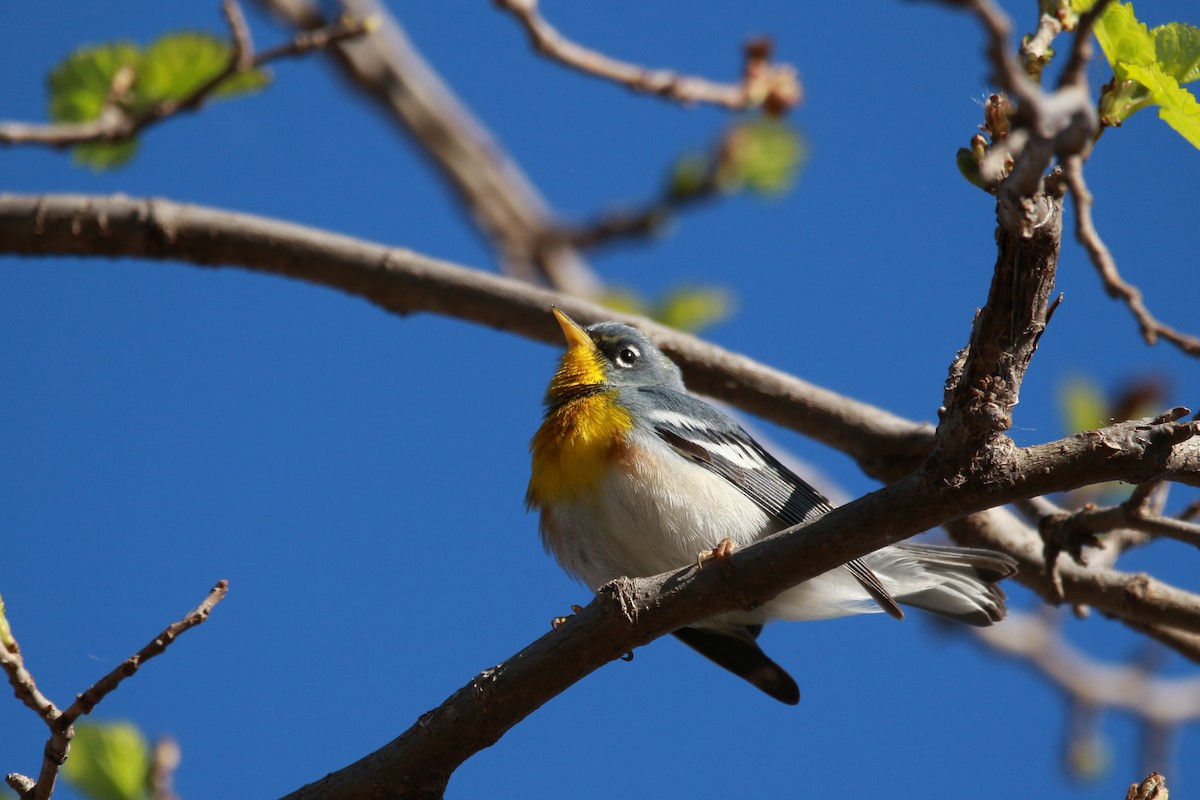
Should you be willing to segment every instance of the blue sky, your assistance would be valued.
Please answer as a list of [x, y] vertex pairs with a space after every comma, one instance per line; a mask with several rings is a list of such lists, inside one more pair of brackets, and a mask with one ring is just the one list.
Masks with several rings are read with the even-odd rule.
[[[184, 754], [176, 785], [183, 796], [276, 797], [380, 747], [477, 673], [511, 656], [587, 595], [545, 556], [523, 504], [530, 438], [557, 350], [476, 326], [423, 314], [404, 319], [318, 287], [240, 272], [144, 262], [4, 258], [0, 270], [0, 590], [29, 665], [44, 691], [63, 704], [199, 601], [218, 577], [233, 588], [211, 619], [104, 702], [96, 715], [178, 737]], [[985, 296], [994, 257], [992, 201], [957, 176], [953, 153], [972, 136], [988, 86], [976, 23], [935, 4], [692, 3], [547, 3], [560, 30], [617, 57], [721, 79], [736, 75], [741, 41], [766, 32], [802, 74], [808, 99], [795, 118], [812, 150], [797, 189], [779, 200], [736, 198], [686, 214], [659, 243], [618, 247], [592, 259], [604, 278], [652, 295], [684, 282], [728, 286], [737, 297], [737, 313], [707, 337], [818, 384], [916, 419], [934, 419], [947, 367]], [[1064, 710], [1054, 687], [915, 615], [901, 625], [883, 616], [769, 628], [764, 647], [796, 676], [805, 698], [797, 709], [777, 704], [666, 639], [574, 686], [463, 767], [450, 783], [450, 797], [783, 796], [833, 786], [844, 796], [927, 797], [931, 781], [973, 797], [1118, 797], [1141, 772], [1133, 723], [1118, 715], [1103, 722], [1114, 752], [1110, 772], [1092, 785], [1073, 784], [1060, 768]], [[0, 150], [3, 191], [148, 194], [288, 219], [494, 271], [491, 253], [430, 169], [389, 124], [357, 103], [319, 59], [280, 63], [269, 91], [155, 128], [128, 169], [95, 175], [56, 152], [24, 148]], [[571, 73], [531, 54], [519, 29], [486, 2], [392, 3], [419, 48], [497, 136], [559, 213], [572, 221], [649, 196], [676, 155], [709, 144], [729, 120], [715, 109], [684, 109]], [[1162, 319], [1198, 331], [1195, 214], [1200, 154], [1147, 111], [1104, 136], [1088, 167], [1098, 225], [1124, 271]], [[1058, 281], [1065, 295], [1026, 381], [1012, 435], [1027, 444], [1063, 434], [1056, 394], [1071, 375], [1111, 388], [1134, 374], [1167, 376], [1170, 404], [1200, 405], [1200, 365], [1167, 346], [1144, 347], [1126, 310], [1105, 297], [1081, 248], [1066, 241]], [[78, 44], [126, 38], [143, 43], [180, 27], [221, 31], [218, 2], [26, 3], [10, 15], [10, 43], [0, 51], [0, 118], [43, 119], [45, 70]], [[37, 772], [45, 729], [25, 707], [0, 702], [0, 770]], [[874, 487], [846, 457], [766, 424], [763, 433], [852, 496]], [[1165, 542], [1121, 562], [1196, 591], [1200, 553]], [[1103, 618], [1071, 625], [1071, 636], [1107, 658], [1135, 654], [1140, 641]], [[1180, 737], [1169, 786], [1181, 796], [1200, 790], [1200, 728]], [[1137, 11], [1152, 24], [1200, 18], [1186, 0], [1141, 1]], [[260, 46], [281, 34], [251, 11]], [[1006, 3], [1028, 29], [1034, 2]], [[1171, 660], [1171, 675], [1195, 675], [1194, 667]], [[1014, 606], [1031, 603], [1015, 586]]]

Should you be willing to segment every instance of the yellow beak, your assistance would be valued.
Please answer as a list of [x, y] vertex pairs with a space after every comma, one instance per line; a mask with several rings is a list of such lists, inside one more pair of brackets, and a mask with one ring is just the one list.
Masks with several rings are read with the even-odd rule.
[[580, 348], [591, 351], [599, 350], [585, 330], [577, 323], [556, 307], [551, 306], [551, 309], [563, 332], [569, 350]]

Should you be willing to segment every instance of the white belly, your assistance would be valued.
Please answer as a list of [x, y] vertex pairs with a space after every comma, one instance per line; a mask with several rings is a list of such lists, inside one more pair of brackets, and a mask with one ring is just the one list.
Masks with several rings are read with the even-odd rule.
[[675, 457], [670, 469], [661, 469], [642, 454], [632, 462], [613, 467], [593, 498], [555, 505], [542, 511], [543, 541], [565, 570], [594, 590], [619, 576], [644, 577], [674, 570], [695, 562], [699, 552], [710, 550], [727, 536], [739, 547], [775, 530], [770, 517], [723, 478], [696, 464]]
[[[741, 548], [783, 527], [722, 477], [697, 464], [677, 458], [668, 469], [657, 468], [644, 454], [633, 461], [613, 468], [593, 497], [542, 509], [542, 541], [567, 572], [594, 590], [619, 577], [644, 577], [672, 571], [696, 562], [697, 557], [728, 537]], [[754, 624], [774, 619], [815, 620], [880, 610], [847, 569], [838, 568], [787, 590], [758, 608], [725, 614], [702, 623], [707, 625]]]

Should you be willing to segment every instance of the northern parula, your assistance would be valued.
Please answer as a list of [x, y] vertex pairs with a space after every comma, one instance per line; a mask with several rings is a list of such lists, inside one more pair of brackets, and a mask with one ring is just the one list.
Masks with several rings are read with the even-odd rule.
[[[545, 419], [531, 441], [532, 469], [526, 504], [539, 510], [542, 542], [566, 571], [593, 590], [621, 576], [644, 577], [678, 569], [719, 548], [745, 546], [789, 526], [818, 517], [833, 508], [821, 494], [768, 453], [727, 414], [687, 393], [680, 370], [641, 331], [617, 322], [602, 322], [584, 329], [559, 310], [553, 309], [568, 345], [545, 396]], [[800, 691], [791, 676], [763, 652], [755, 640], [769, 620], [811, 620], [882, 611], [903, 618], [899, 603], [980, 627], [1005, 617], [1005, 595], [996, 582], [1016, 572], [1016, 562], [1006, 555], [988, 550], [907, 543], [886, 547], [787, 590], [758, 608], [722, 614], [673, 632], [685, 644], [784, 703], [797, 704]]]

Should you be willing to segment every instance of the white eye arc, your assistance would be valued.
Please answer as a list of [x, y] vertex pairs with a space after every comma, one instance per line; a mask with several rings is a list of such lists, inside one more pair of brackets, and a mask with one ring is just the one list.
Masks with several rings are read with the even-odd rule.
[[617, 352], [615, 360], [616, 364], [624, 368], [630, 368], [640, 359], [640, 353], [637, 348], [631, 345], [623, 345]]

